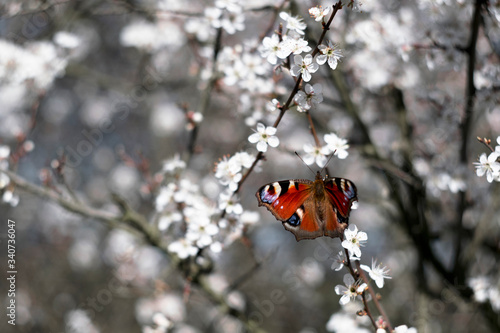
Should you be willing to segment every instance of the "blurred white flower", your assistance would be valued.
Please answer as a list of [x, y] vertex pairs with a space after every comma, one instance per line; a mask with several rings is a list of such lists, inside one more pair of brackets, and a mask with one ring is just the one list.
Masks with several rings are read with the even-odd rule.
[[361, 257], [361, 253], [360, 246], [364, 245], [368, 238], [365, 232], [358, 231], [357, 226], [352, 224], [344, 232], [344, 239], [342, 242], [342, 246], [348, 250], [350, 254], [352, 254], [357, 257]]
[[270, 37], [266, 37], [262, 40], [262, 44], [260, 45], [258, 49], [262, 57], [267, 59], [268, 62], [274, 65], [277, 63], [278, 54], [281, 50], [279, 36], [276, 34], [274, 34]]
[[341, 312], [340, 313], [336, 313], [332, 315], [326, 325], [326, 330], [330, 332], [341, 333], [370, 333], [371, 331], [367, 329], [359, 327], [355, 319], [354, 320], [354, 315]]
[[120, 34], [120, 43], [126, 47], [134, 47], [149, 52], [158, 50], [164, 47], [172, 47], [177, 48], [183, 45], [185, 37], [177, 25], [167, 20], [160, 20], [154, 23], [141, 20], [137, 20], [124, 27]]
[[178, 186], [174, 183], [169, 183], [164, 186], [161, 187], [155, 200], [155, 205], [156, 211], [161, 212], [163, 211], [170, 202], [172, 202], [174, 194]]
[[[151, 323], [151, 319], [157, 325], [168, 325], [168, 322], [179, 323], [186, 319], [186, 306], [182, 296], [175, 293], [165, 293], [167, 294], [162, 294], [149, 298], [142, 298], [137, 301], [135, 309], [137, 321], [142, 324]], [[161, 318], [158, 314], [162, 314], [165, 318]]]
[[365, 265], [360, 265], [361, 269], [362, 269], [369, 273], [370, 278], [374, 280], [378, 288], [382, 288], [384, 284], [384, 279], [392, 279], [390, 278], [392, 277], [388, 276], [389, 270], [384, 266], [383, 268], [381, 264], [377, 265], [376, 260], [374, 261], [372, 258], [372, 267], [370, 268], [369, 266]]
[[476, 277], [470, 278], [467, 283], [472, 289], [473, 290], [474, 298], [477, 302], [482, 303], [486, 302], [489, 298], [488, 291], [491, 287], [491, 283], [489, 278], [485, 276], [478, 276]]
[[315, 163], [321, 168], [325, 165], [327, 161], [327, 157], [326, 156], [329, 152], [329, 150], [325, 147], [317, 147], [310, 144], [304, 144], [303, 148], [305, 153], [306, 154], [302, 157], [304, 162], [308, 165]]
[[394, 328], [394, 332], [397, 333], [417, 333], [417, 329], [412, 327], [410, 328], [409, 328], [405, 325], [401, 325], [399, 326]]
[[195, 218], [190, 217], [188, 224], [188, 229], [186, 233], [186, 239], [194, 243], [199, 248], [203, 248], [208, 246], [213, 243], [213, 236], [217, 235], [219, 231], [218, 226], [209, 219], [199, 215], [195, 215]]
[[260, 216], [258, 212], [252, 211], [247, 211], [247, 210], [243, 212], [240, 217], [240, 220], [242, 224], [254, 224], [260, 221]]
[[338, 44], [333, 44], [330, 40], [327, 46], [320, 44], [318, 48], [320, 52], [316, 57], [316, 61], [319, 65], [323, 65], [328, 60], [328, 64], [332, 70], [336, 69], [339, 60], [342, 56], [343, 58], [342, 51], [338, 48]]
[[165, 213], [164, 211], [158, 221], [158, 230], [163, 231], [167, 230], [170, 225], [175, 222], [179, 222], [182, 221], [182, 215], [180, 212], [176, 211], [166, 211]]
[[100, 332], [98, 328], [93, 324], [87, 312], [80, 309], [75, 309], [77, 310], [72, 310], [68, 312], [68, 313], [65, 317], [65, 321], [66, 331], [70, 332], [79, 333], [96, 333]]
[[308, 12], [317, 22], [322, 21], [325, 16], [330, 12], [330, 7], [328, 6], [324, 8], [321, 7], [323, 6], [314, 6], [316, 7], [311, 7]]
[[173, 326], [173, 323], [162, 313], [155, 313], [152, 319], [155, 324], [159, 327], [161, 327], [167, 329]]
[[291, 74], [294, 76], [298, 76], [302, 73], [302, 78], [305, 82], [309, 82], [311, 79], [311, 73], [317, 72], [319, 65], [315, 62], [310, 54], [307, 54], [304, 58], [299, 55], [294, 55], [294, 64], [291, 68]]
[[242, 165], [238, 159], [229, 158], [229, 161], [225, 155], [222, 160], [217, 163], [215, 171], [215, 177], [218, 178], [220, 183], [225, 186], [228, 186], [230, 190], [235, 191], [238, 185], [238, 183], [241, 179], [242, 175], [240, 171], [242, 170]]
[[3, 193], [2, 197], [2, 201], [9, 204], [13, 207], [15, 207], [18, 205], [19, 201], [19, 196], [15, 195], [11, 190], [7, 190]]
[[480, 159], [479, 157], [479, 162], [473, 162], [476, 168], [477, 177], [481, 177], [486, 174], [487, 181], [490, 183], [494, 180], [498, 179], [500, 176], [500, 163], [496, 161], [500, 156], [500, 154], [496, 152], [491, 152], [487, 158], [486, 153], [481, 154]]
[[2, 160], [8, 158], [10, 155], [10, 147], [6, 145], [0, 145], [0, 160]]
[[257, 150], [261, 152], [267, 152], [267, 146], [276, 147], [279, 145], [279, 141], [278, 137], [274, 136], [277, 130], [275, 127], [268, 126], [267, 128], [263, 123], [258, 123], [255, 133], [248, 137], [249, 142], [253, 143], [257, 143]]
[[198, 248], [192, 244], [192, 242], [184, 238], [181, 238], [169, 244], [168, 249], [168, 251], [175, 254], [181, 259], [185, 259], [191, 256], [195, 256], [198, 252]]
[[266, 104], [266, 111], [271, 112], [275, 112], [273, 111], [279, 110], [280, 102], [275, 98], [268, 102]]
[[255, 156], [246, 152], [242, 151], [243, 152], [238, 152], [234, 154], [231, 158], [231, 163], [233, 163], [238, 166], [244, 168], [250, 168], [254, 162], [255, 158]]
[[81, 44], [81, 39], [76, 35], [72, 33], [65, 31], [59, 31], [54, 34], [54, 35], [53, 39], [55, 43], [64, 48], [72, 49], [77, 47]]
[[345, 159], [348, 155], [347, 148], [348, 150], [349, 146], [347, 143], [347, 140], [343, 139], [339, 137], [335, 134], [333, 133], [329, 133], [331, 134], [326, 134], [324, 135], [324, 139], [327, 144], [328, 149], [332, 152], [340, 159]]
[[225, 9], [231, 12], [240, 13], [242, 10], [242, 8], [239, 0], [215, 0], [215, 5], [216, 7], [221, 9]]
[[179, 154], [174, 154], [176, 155], [172, 158], [163, 162], [163, 165], [162, 170], [167, 173], [170, 174], [174, 175], [179, 173], [185, 169], [186, 167], [186, 162], [181, 159]]
[[219, 209], [224, 210], [229, 214], [234, 214], [239, 215], [243, 213], [243, 209], [241, 205], [234, 196], [232, 191], [228, 192], [221, 192], [219, 196]]
[[286, 29], [292, 30], [302, 35], [305, 35], [304, 30], [306, 29], [307, 25], [303, 22], [302, 18], [298, 17], [299, 16], [294, 17], [289, 14], [285, 12], [281, 12], [279, 15], [286, 23]]
[[221, 26], [221, 22], [220, 18], [221, 18], [223, 12], [221, 9], [214, 7], [206, 7], [204, 11], [204, 16], [213, 28], [220, 28]]
[[226, 11], [228, 12], [223, 13], [220, 23], [222, 28], [229, 34], [233, 34], [237, 31], [243, 31], [245, 27], [244, 23], [245, 19], [245, 17], [243, 13], [238, 13], [232, 12]]
[[334, 288], [337, 295], [342, 295], [339, 302], [342, 305], [344, 305], [355, 299], [359, 295], [366, 289], [367, 285], [366, 283], [361, 283], [361, 280], [355, 281], [354, 278], [349, 274], [345, 274], [343, 281], [346, 286], [338, 285]]

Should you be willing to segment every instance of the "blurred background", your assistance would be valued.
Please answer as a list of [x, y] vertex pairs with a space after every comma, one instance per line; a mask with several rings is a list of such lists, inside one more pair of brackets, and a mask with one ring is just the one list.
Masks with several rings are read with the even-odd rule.
[[[273, 97], [284, 104], [296, 83], [287, 68], [269, 62], [261, 54], [263, 37], [272, 35], [284, 21], [278, 13], [285, 12], [302, 17], [307, 26], [304, 37], [313, 49], [323, 29], [307, 12], [313, 6], [332, 7], [332, 2], [304, 1], [228, 0], [206, 1], [151, 0], [145, 1], [4, 1], [0, 6], [0, 169], [12, 171], [27, 182], [99, 212], [119, 215], [120, 209], [112, 195], [117, 194], [158, 232], [165, 248], [156, 247], [121, 221], [112, 227], [92, 214], [77, 214], [64, 209], [61, 204], [4, 175], [0, 180], [2, 195], [0, 235], [2, 270], [7, 272], [7, 219], [16, 221], [16, 327], [0, 320], [1, 332], [303, 332], [374, 332], [368, 318], [354, 315], [363, 303], [351, 302], [342, 308], [333, 287], [342, 283], [346, 270], [335, 271], [336, 255], [342, 249], [340, 239], [321, 238], [298, 242], [266, 209], [257, 207], [256, 190], [266, 183], [288, 179], [313, 179], [314, 175], [292, 152], [305, 155], [304, 144], [315, 145], [306, 114], [293, 105], [278, 126], [279, 147], [269, 149], [233, 198], [236, 209], [221, 218], [225, 192], [236, 189], [216, 175], [218, 163], [241, 152], [243, 175], [259, 151], [248, 140], [259, 121], [271, 127], [280, 112], [270, 107]], [[343, 54], [335, 71], [323, 64], [309, 83], [321, 83], [324, 101], [309, 111], [321, 142], [331, 132], [349, 141], [348, 157], [331, 159], [327, 169], [330, 176], [348, 178], [358, 186], [359, 207], [351, 213], [350, 222], [369, 235], [360, 261], [371, 266], [372, 258], [390, 269], [391, 277], [380, 290], [373, 284], [393, 326], [406, 325], [422, 332], [498, 332], [500, 304], [499, 266], [500, 252], [500, 186], [477, 175], [473, 163], [490, 150], [475, 137], [490, 138], [492, 150], [500, 144], [499, 70], [500, 38], [500, 4], [496, 1], [383, 1], [347, 1], [335, 17], [324, 40], [337, 43]], [[215, 231], [204, 244], [187, 245], [185, 220], [193, 207], [204, 211]], [[7, 307], [7, 283], [2, 279], [0, 297]]]

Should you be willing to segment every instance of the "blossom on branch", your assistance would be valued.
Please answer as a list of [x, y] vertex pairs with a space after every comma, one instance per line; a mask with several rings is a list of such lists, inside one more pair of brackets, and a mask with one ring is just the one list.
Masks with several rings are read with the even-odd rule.
[[281, 12], [279, 15], [286, 23], [286, 29], [295, 31], [296, 32], [302, 35], [305, 35], [304, 31], [307, 26], [302, 20], [303, 19], [295, 15], [295, 17], [285, 12]]
[[320, 6], [314, 6], [316, 7], [311, 7], [308, 12], [317, 22], [322, 21], [325, 16], [330, 12], [330, 7], [323, 8]]
[[346, 286], [338, 285], [334, 288], [337, 295], [342, 295], [342, 296], [339, 302], [342, 305], [344, 305], [355, 299], [358, 296], [362, 294], [367, 287], [367, 283], [361, 283], [361, 280], [355, 281], [351, 274], [345, 274], [343, 281]]
[[303, 157], [303, 161], [304, 161], [306, 165], [310, 165], [314, 163], [316, 163], [320, 168], [324, 167], [327, 161], [327, 157], [326, 156], [329, 152], [329, 150], [325, 147], [320, 147], [314, 146], [310, 144], [304, 144], [303, 148], [305, 153], [306, 153]]
[[311, 79], [311, 73], [315, 72], [319, 69], [319, 65], [315, 62], [314, 63], [313, 57], [308, 53], [304, 58], [299, 55], [295, 55], [294, 60], [294, 64], [291, 68], [291, 74], [294, 76], [298, 76], [302, 73], [302, 78], [305, 82], [309, 82]]
[[328, 64], [332, 70], [336, 69], [339, 59], [343, 57], [342, 53], [337, 44], [333, 44], [330, 40], [327, 46], [320, 44], [318, 48], [320, 52], [316, 57], [316, 61], [319, 65], [323, 65], [324, 63], [328, 61]]
[[313, 85], [307, 84], [305, 86], [305, 91], [298, 91], [294, 98], [295, 103], [297, 103], [301, 109], [305, 110], [309, 110], [313, 105], [317, 105], [323, 101], [322, 88], [321, 84], [317, 83]]
[[479, 178], [486, 174], [487, 180], [490, 184], [493, 180], [500, 181], [500, 163], [496, 160], [500, 157], [500, 153], [494, 152], [490, 153], [487, 158], [486, 153], [482, 154], [479, 159], [479, 162], [472, 162], [476, 167], [476, 173]]
[[257, 150], [261, 152], [267, 152], [267, 146], [276, 147], [279, 145], [279, 141], [278, 137], [274, 136], [277, 130], [275, 127], [270, 126], [266, 127], [263, 123], [258, 123], [257, 128], [254, 134], [253, 134], [248, 137], [249, 142], [253, 143], [257, 143]]
[[357, 257], [361, 257], [361, 253], [360, 246], [363, 246], [366, 242], [368, 237], [366, 233], [358, 230], [356, 225], [350, 225], [349, 228], [345, 229], [344, 234], [344, 239], [342, 242], [342, 246], [349, 251], [350, 254], [354, 254]]

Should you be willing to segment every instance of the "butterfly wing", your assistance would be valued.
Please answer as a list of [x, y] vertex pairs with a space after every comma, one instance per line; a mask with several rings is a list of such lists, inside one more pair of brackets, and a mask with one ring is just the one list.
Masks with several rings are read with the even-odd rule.
[[342, 178], [328, 178], [324, 181], [326, 196], [329, 202], [329, 204], [325, 212], [325, 235], [332, 237], [339, 237], [343, 232], [347, 226], [352, 203], [357, 200], [357, 192], [356, 187], [352, 181]]
[[324, 234], [315, 215], [316, 214], [312, 186], [313, 182], [309, 180], [285, 180], [268, 184], [261, 187], [256, 194], [260, 206], [264, 206], [279, 220], [283, 222], [285, 229], [291, 231], [295, 236], [297, 240], [315, 238]]

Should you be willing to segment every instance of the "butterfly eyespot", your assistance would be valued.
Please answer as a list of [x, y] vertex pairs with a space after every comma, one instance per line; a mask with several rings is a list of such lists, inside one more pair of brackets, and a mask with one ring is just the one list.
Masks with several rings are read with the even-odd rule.
[[282, 189], [279, 183], [277, 182], [276, 182], [274, 183], [266, 186], [261, 190], [260, 195], [260, 199], [265, 203], [273, 203], [280, 196], [281, 190]]
[[285, 222], [291, 224], [292, 226], [296, 226], [300, 225], [300, 219], [297, 213], [295, 213]]

